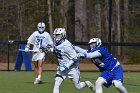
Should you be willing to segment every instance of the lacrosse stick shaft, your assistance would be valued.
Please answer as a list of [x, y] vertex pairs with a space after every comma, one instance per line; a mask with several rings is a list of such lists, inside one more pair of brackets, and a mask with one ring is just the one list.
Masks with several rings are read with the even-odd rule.
[[[41, 52], [38, 50], [29, 50], [29, 52]], [[26, 52], [25, 49], [19, 49], [17, 50]]]

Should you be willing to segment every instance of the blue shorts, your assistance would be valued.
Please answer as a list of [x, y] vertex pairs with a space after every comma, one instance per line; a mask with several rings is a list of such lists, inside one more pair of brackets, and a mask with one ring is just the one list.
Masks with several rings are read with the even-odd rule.
[[107, 83], [104, 84], [104, 86], [109, 87], [112, 85], [112, 81], [114, 80], [118, 80], [122, 82], [123, 82], [123, 71], [122, 66], [118, 65], [120, 66], [114, 67], [116, 68], [112, 71], [103, 71], [100, 76], [101, 77], [103, 77], [106, 81]]

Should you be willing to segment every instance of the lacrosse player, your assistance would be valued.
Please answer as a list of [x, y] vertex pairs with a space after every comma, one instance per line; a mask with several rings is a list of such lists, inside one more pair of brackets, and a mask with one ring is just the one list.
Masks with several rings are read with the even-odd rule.
[[91, 82], [90, 81], [80, 82], [80, 72], [78, 66], [77, 67], [78, 58], [77, 54], [73, 47], [73, 46], [66, 38], [66, 32], [64, 28], [56, 28], [54, 31], [53, 36], [54, 34], [54, 52], [58, 60], [58, 66], [57, 71], [55, 77], [55, 82], [54, 86], [53, 93], [59, 93], [59, 88], [62, 82], [64, 81], [66, 77], [70, 78], [73, 82], [76, 88], [79, 89], [80, 89], [87, 86], [88, 87], [89, 87], [93, 86]]
[[96, 81], [95, 87], [96, 93], [103, 93], [102, 86], [103, 85], [107, 87], [107, 88], [113, 84], [121, 93], [128, 93], [126, 89], [122, 84], [123, 80], [123, 71], [122, 67], [118, 61], [113, 55], [109, 53], [105, 47], [101, 46], [102, 43], [100, 38], [92, 38], [88, 43], [88, 45], [91, 47], [87, 50], [85, 50], [77, 46], [75, 46], [75, 48], [77, 52], [82, 52], [77, 54], [79, 55], [79, 56], [83, 58], [91, 58], [93, 63], [94, 64], [98, 67], [101, 72], [102, 72], [99, 77]]
[[49, 33], [45, 31], [45, 23], [43, 22], [39, 22], [37, 26], [37, 28], [38, 30], [32, 33], [30, 37], [28, 39], [27, 44], [25, 48], [25, 51], [28, 52], [29, 52], [30, 48], [30, 45], [33, 45], [33, 50], [37, 51], [35, 52], [33, 52], [32, 59], [32, 60], [34, 64], [35, 79], [34, 84], [38, 84], [41, 83], [42, 66], [45, 56], [45, 53], [41, 51], [40, 52], [40, 47], [47, 47], [48, 45], [52, 47], [53, 47], [53, 42], [51, 37]]

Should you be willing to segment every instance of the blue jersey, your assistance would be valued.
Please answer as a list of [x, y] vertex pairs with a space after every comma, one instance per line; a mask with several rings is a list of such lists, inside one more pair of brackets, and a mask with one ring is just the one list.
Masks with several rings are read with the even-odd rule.
[[118, 64], [119, 62], [115, 59], [117, 58], [112, 57], [114, 56], [108, 52], [106, 48], [101, 46], [102, 47], [98, 47], [95, 49], [88, 49], [87, 54], [88, 56], [88, 53], [92, 53], [96, 51], [97, 51], [102, 55], [99, 57], [91, 58], [93, 63], [98, 67], [101, 72], [106, 71], [112, 71]]

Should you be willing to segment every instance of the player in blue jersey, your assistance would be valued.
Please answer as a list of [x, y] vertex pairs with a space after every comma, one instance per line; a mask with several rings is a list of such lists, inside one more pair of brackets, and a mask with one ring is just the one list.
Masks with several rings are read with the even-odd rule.
[[101, 46], [102, 43], [100, 38], [93, 38], [91, 39], [90, 40], [88, 44], [91, 47], [87, 50], [83, 49], [77, 46], [75, 46], [76, 51], [79, 52], [79, 57], [86, 58], [91, 58], [93, 63], [94, 64], [98, 67], [101, 72], [100, 76], [99, 77], [96, 81], [96, 82], [95, 86], [96, 84], [95, 90], [96, 88], [96, 93], [103, 93], [102, 86], [103, 85], [107, 87], [111, 86], [112, 84], [122, 93], [128, 93], [126, 89], [122, 84], [123, 80], [123, 71], [122, 67], [119, 62], [113, 55], [109, 53], [105, 47]]
[[54, 34], [54, 52], [58, 60], [57, 63], [58, 63], [58, 67], [55, 77], [55, 82], [54, 86], [53, 93], [59, 93], [59, 88], [61, 84], [66, 78], [66, 77], [70, 78], [73, 82], [73, 83], [77, 89], [80, 89], [87, 86], [89, 87], [93, 86], [91, 82], [90, 81], [80, 82], [80, 72], [77, 64], [78, 60], [78, 56], [76, 52], [73, 47], [73, 46], [66, 38], [66, 30], [63, 28], [56, 28], [54, 31], [53, 36]]

